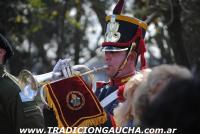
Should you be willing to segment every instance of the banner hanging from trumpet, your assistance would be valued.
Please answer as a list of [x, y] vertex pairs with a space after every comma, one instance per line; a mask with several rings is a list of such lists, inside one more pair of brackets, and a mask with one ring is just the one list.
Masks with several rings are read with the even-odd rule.
[[102, 124], [107, 120], [105, 111], [104, 110], [101, 106], [98, 100], [91, 89], [89, 88], [88, 87], [80, 76], [76, 76], [58, 81], [48, 84], [46, 84], [44, 89], [47, 93], [47, 102], [50, 107], [54, 110], [58, 123], [58, 127], [80, 127], [95, 126], [101, 124]]

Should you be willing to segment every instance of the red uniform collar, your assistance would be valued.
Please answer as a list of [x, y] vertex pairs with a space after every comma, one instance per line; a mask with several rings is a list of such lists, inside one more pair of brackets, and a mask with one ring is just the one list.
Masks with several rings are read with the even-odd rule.
[[134, 72], [132, 73], [127, 75], [119, 78], [115, 78], [113, 79], [111, 78], [109, 82], [111, 86], [121, 86], [128, 82], [129, 80], [135, 73]]

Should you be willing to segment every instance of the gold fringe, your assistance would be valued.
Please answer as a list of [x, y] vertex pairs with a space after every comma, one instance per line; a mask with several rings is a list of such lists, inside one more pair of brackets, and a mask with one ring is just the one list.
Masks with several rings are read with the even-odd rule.
[[[82, 127], [95, 126], [105, 123], [107, 120], [107, 116], [105, 110], [102, 115], [98, 117], [96, 117], [92, 119], [87, 119], [85, 120], [76, 127]], [[64, 126], [61, 121], [59, 117], [59, 115], [55, 105], [49, 93], [48, 88], [46, 85], [44, 88], [46, 90], [47, 96], [47, 101], [50, 108], [53, 108], [54, 113], [55, 111], [56, 118], [58, 122], [58, 127], [60, 128], [64, 127]], [[72, 126], [67, 126], [70, 127], [74, 127]]]
[[88, 119], [83, 121], [78, 127], [82, 127], [95, 126], [105, 123], [107, 121], [107, 117], [105, 112], [102, 113], [104, 114], [98, 117], [96, 117], [92, 119]]
[[64, 126], [61, 121], [59, 117], [59, 115], [55, 105], [52, 99], [48, 90], [48, 88], [46, 85], [45, 88], [47, 95], [47, 102], [50, 108], [52, 108], [55, 113], [56, 118], [58, 123], [58, 127], [60, 128], [64, 127]]

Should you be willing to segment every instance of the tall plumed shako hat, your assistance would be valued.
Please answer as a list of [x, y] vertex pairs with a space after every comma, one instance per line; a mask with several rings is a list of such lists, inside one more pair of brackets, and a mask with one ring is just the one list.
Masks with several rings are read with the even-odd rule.
[[14, 55], [14, 53], [11, 45], [5, 37], [1, 34], [0, 35], [0, 48], [1, 48], [5, 49], [6, 53], [5, 60], [9, 59], [10, 57]]
[[124, 0], [119, 0], [113, 11], [113, 15], [106, 16], [106, 29], [104, 42], [102, 44], [102, 51], [114, 51], [112, 52], [121, 51], [125, 51], [130, 50], [131, 47], [137, 54], [137, 56], [141, 55], [141, 68], [143, 68], [146, 66], [146, 62], [144, 56], [144, 52], [146, 51], [145, 46], [144, 39], [147, 28], [147, 24], [145, 22], [133, 17], [130, 17], [122, 15], [121, 14], [123, 8], [124, 2]]

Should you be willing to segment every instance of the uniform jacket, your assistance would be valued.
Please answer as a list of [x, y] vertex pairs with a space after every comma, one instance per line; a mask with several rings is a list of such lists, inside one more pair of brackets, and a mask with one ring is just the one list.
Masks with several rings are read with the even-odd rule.
[[43, 118], [40, 111], [36, 105], [36, 101], [32, 101], [22, 102], [22, 101], [19, 94], [20, 90], [19, 86], [18, 86], [16, 78], [10, 74], [6, 72], [6, 71], [3, 65], [0, 65], [0, 129], [1, 133], [10, 134], [15, 134], [19, 133], [19, 129], [22, 128], [42, 128], [44, 127], [44, 123]]
[[112, 127], [110, 126], [115, 126], [115, 123], [113, 117], [113, 111], [116, 106], [117, 108], [118, 103], [124, 101], [123, 92], [125, 85], [126, 82], [130, 79], [133, 74], [129, 74], [129, 75], [116, 79], [112, 79], [108, 82], [97, 82], [96, 88], [97, 86], [97, 88], [95, 93], [98, 98], [100, 102], [112, 93], [116, 91], [117, 89], [117, 98], [112, 101], [106, 106], [104, 108], [107, 113], [108, 121], [102, 126]]

